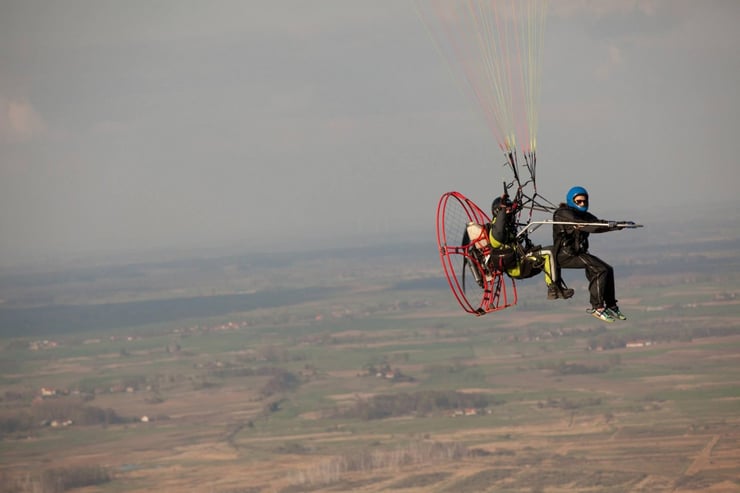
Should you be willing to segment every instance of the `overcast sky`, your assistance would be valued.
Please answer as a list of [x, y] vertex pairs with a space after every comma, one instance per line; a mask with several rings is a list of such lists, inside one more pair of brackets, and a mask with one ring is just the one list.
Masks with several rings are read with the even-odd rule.
[[[38, 255], [230, 245], [264, 245], [271, 241], [311, 244], [316, 239], [371, 234], [381, 237], [401, 230], [416, 231], [434, 241], [434, 212], [441, 193], [458, 189], [486, 208], [506, 174], [494, 140], [470, 100], [460, 91], [420, 21], [412, 0], [236, 0], [232, 1], [0, 0], [0, 265], [11, 265]], [[735, 200], [740, 174], [736, 152], [740, 138], [740, 7], [737, 0], [555, 0], [548, 10], [538, 145], [540, 193], [557, 203], [571, 185], [583, 185], [591, 191], [592, 209], [599, 216], [707, 200]]]

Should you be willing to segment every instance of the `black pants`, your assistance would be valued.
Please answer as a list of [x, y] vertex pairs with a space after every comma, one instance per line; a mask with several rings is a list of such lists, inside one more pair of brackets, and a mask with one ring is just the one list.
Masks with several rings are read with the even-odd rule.
[[613, 268], [607, 263], [595, 256], [587, 253], [580, 254], [576, 256], [560, 253], [557, 258], [558, 268], [571, 269], [585, 269], [585, 274], [589, 283], [590, 301], [592, 308], [611, 307], [616, 306], [614, 275]]

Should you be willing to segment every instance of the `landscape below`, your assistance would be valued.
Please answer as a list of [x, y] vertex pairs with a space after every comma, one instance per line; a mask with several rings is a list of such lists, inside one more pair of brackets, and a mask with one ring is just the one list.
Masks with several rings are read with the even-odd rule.
[[517, 307], [479, 318], [464, 314], [451, 298], [434, 249], [428, 242], [311, 252], [231, 255], [109, 265], [81, 265], [0, 273], [0, 492], [97, 491], [101, 492], [188, 491], [216, 493], [367, 492], [573, 492], [740, 491], [740, 337], [738, 228], [717, 227], [682, 244], [680, 234], [637, 234], [613, 241], [597, 238], [591, 247], [615, 266], [620, 304], [629, 320], [606, 325], [586, 315], [587, 287], [582, 271], [565, 271], [566, 281], [577, 291], [573, 300], [548, 301], [540, 278], [520, 282]]

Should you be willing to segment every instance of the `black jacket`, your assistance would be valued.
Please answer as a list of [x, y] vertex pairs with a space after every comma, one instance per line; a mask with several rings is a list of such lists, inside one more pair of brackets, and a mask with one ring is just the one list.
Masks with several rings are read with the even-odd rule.
[[554, 249], [557, 255], [564, 254], [574, 256], [588, 252], [589, 245], [588, 238], [591, 233], [601, 233], [611, 231], [608, 222], [599, 219], [589, 212], [583, 212], [573, 208], [569, 207], [565, 204], [560, 204], [560, 207], [553, 213], [553, 221], [558, 222], [587, 223], [600, 223], [604, 225], [587, 225], [557, 224], [553, 224], [553, 237]]
[[502, 208], [497, 211], [490, 224], [489, 239], [494, 248], [509, 247], [513, 247], [517, 244], [516, 227], [513, 222], [515, 217], [506, 213], [505, 209]]

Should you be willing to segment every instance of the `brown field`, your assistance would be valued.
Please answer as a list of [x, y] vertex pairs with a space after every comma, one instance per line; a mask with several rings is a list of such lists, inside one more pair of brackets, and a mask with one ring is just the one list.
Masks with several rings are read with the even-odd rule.
[[[196, 322], [197, 328], [185, 333], [179, 323], [122, 331], [137, 336], [117, 342], [83, 343], [80, 336], [59, 337], [58, 347], [33, 351], [25, 348], [28, 338], [1, 341], [0, 420], [0, 493], [112, 492], [294, 493], [301, 492], [548, 492], [739, 492], [740, 488], [740, 315], [736, 299], [721, 300], [719, 295], [737, 290], [737, 276], [724, 274], [653, 287], [660, 277], [621, 279], [631, 292], [620, 302], [630, 320], [605, 326], [583, 313], [583, 286], [577, 286], [579, 300], [547, 305], [540, 286], [523, 284], [519, 296], [529, 304], [487, 317], [466, 317], [452, 305], [448, 292], [433, 290], [388, 291], [392, 281], [375, 280], [371, 290], [353, 280], [338, 297], [274, 310], [257, 310], [229, 316], [250, 322], [228, 330], [207, 329], [225, 319]], [[361, 414], [380, 396], [400, 406], [403, 396], [429, 400], [433, 394], [440, 400], [431, 408], [398, 408], [381, 417]], [[52, 482], [60, 470], [81, 471], [94, 467], [109, 474], [105, 481], [75, 486]], [[90, 409], [111, 410], [121, 419], [53, 426], [49, 423]], [[446, 403], [435, 391], [486, 398], [485, 403], [467, 410]], [[41, 396], [41, 387], [56, 389], [57, 395]], [[28, 419], [28, 427], [12, 425], [19, 418]], [[614, 340], [622, 341], [612, 348], [599, 346]], [[624, 342], [644, 342], [644, 346], [626, 347]], [[684, 306], [672, 298], [693, 299]], [[670, 315], [656, 307], [671, 306]]]
[[[669, 400], [654, 399], [645, 395], [663, 391], [704, 390], [728, 385], [727, 380], [713, 381], [684, 369], [679, 373], [623, 378], [605, 383], [602, 374], [555, 377], [546, 370], [525, 370], [512, 375], [486, 375], [487, 387], [459, 388], [461, 392], [488, 392], [493, 394], [574, 393], [607, 399], [615, 410], [547, 408], [540, 399], [526, 399], [493, 407], [491, 415], [460, 417], [399, 417], [356, 426], [345, 419], [333, 424], [318, 410], [304, 412], [269, 431], [262, 431], [263, 422], [274, 418], [264, 413], [265, 399], [256, 392], [259, 382], [206, 389], [172, 389], [162, 403], [146, 403], [147, 391], [100, 394], [92, 401], [96, 406], [115, 409], [120, 416], [167, 415], [168, 420], [88, 427], [47, 428], [25, 437], [6, 438], [1, 446], [5, 478], [32, 477], [34, 470], [99, 464], [113, 471], [113, 481], [84, 491], [201, 491], [205, 492], [380, 491], [552, 491], [694, 491], [719, 492], [740, 491], [740, 405], [737, 395], [707, 399], [699, 405], [707, 411], [688, 413]], [[700, 361], [719, 361], [736, 366], [740, 335], [660, 345], [661, 354], [647, 357], [653, 365], [677, 369]], [[305, 384], [336, 388], [326, 395], [340, 405], [372, 396], [374, 392], [343, 392], [356, 385], [358, 370], [327, 371], [319, 380]], [[461, 444], [468, 450], [464, 456], [425, 455], [414, 448], [424, 443]], [[69, 377], [88, 373], [83, 360], [71, 365], [59, 360], [30, 378], [62, 373]], [[465, 361], [468, 366], [497, 364], [495, 356]], [[367, 453], [368, 464], [358, 467], [342, 462]], [[639, 350], [617, 349], [613, 354], [640, 358]], [[418, 365], [400, 366], [410, 373], [423, 373]], [[394, 384], [383, 390], [399, 392], [402, 384]], [[724, 411], [714, 409], [717, 402], [724, 402]], [[519, 419], [518, 413], [532, 415], [526, 420]], [[420, 384], [405, 383], [405, 391]], [[74, 437], [83, 430], [85, 439]]]

